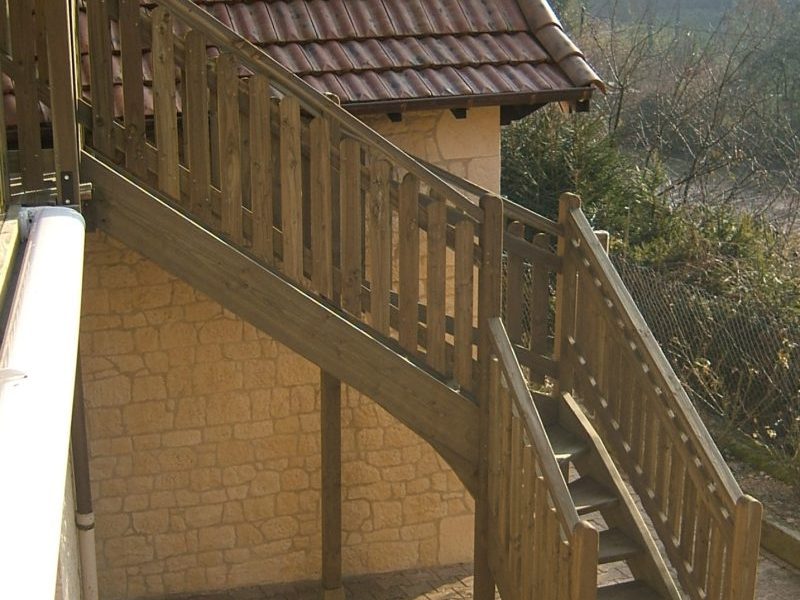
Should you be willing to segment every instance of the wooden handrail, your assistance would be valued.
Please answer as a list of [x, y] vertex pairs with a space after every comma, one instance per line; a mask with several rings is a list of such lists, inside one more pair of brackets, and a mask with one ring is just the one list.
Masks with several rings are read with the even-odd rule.
[[688, 436], [700, 454], [699, 458], [711, 476], [728, 511], [732, 513], [743, 493], [716, 446], [646, 322], [595, 235], [588, 221], [580, 208], [570, 210], [570, 225], [579, 240], [582, 257], [586, 260], [616, 309], [616, 313], [633, 341], [641, 350], [641, 356], [657, 386], [662, 390], [668, 404], [682, 424], [682, 433]]
[[260, 49], [216, 19], [209, 13], [189, 0], [156, 0], [157, 4], [164, 7], [184, 23], [208, 36], [207, 42], [235, 55], [242, 65], [254, 73], [268, 76], [272, 85], [280, 92], [298, 98], [304, 109], [315, 115], [324, 114], [329, 117], [341, 127], [343, 131], [362, 142], [380, 150], [399, 166], [416, 175], [433, 189], [445, 195], [457, 208], [477, 222], [482, 222], [482, 213], [476, 205], [437, 175], [351, 114], [314, 89]]
[[[504, 206], [504, 213], [507, 218], [518, 221], [539, 231], [557, 236], [562, 234], [559, 224], [507, 198], [501, 196]], [[426, 168], [454, 187], [465, 191], [478, 197], [495, 193], [476, 183], [451, 173], [443, 168], [423, 159], [418, 159]]]
[[494, 318], [489, 321], [493, 349], [498, 357], [501, 369], [508, 383], [518, 412], [524, 424], [525, 430], [539, 459], [544, 476], [560, 521], [564, 530], [570, 534], [579, 526], [580, 519], [560, 469], [542, 421], [527, 385], [504, 326], [500, 318]]

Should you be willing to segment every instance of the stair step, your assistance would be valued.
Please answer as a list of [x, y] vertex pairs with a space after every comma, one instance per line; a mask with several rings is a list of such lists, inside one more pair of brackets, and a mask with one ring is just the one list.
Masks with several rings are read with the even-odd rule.
[[557, 425], [546, 426], [546, 431], [557, 460], [561, 462], [572, 460], [588, 450], [588, 446], [583, 440]]
[[595, 480], [589, 476], [584, 476], [568, 484], [568, 488], [579, 515], [592, 512], [613, 504], [618, 501], [618, 497]]
[[602, 587], [598, 589], [597, 600], [663, 600], [662, 596], [647, 585], [641, 582], [635, 581], [626, 582]]
[[599, 539], [599, 553], [598, 558], [599, 564], [604, 564], [612, 562], [621, 561], [636, 555], [643, 549], [620, 530], [615, 528], [600, 532]]

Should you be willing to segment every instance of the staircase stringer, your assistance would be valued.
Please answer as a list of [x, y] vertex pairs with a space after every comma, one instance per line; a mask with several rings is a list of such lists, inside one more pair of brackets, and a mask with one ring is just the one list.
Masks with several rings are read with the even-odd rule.
[[98, 228], [144, 255], [321, 368], [371, 398], [428, 442], [450, 465], [473, 496], [476, 488], [478, 409], [474, 403], [389, 346], [392, 342], [375, 336], [359, 323], [332, 309], [200, 225], [149, 190], [130, 179], [117, 168], [85, 151], [81, 158], [82, 175], [93, 184], [93, 216]]

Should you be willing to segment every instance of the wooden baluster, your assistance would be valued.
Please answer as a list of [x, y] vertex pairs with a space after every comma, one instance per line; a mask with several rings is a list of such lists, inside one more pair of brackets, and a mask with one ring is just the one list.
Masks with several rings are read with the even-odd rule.
[[693, 553], [695, 532], [697, 503], [699, 501], [694, 484], [687, 470], [683, 490], [683, 494], [680, 543], [682, 557], [687, 565], [694, 565]]
[[[121, 52], [121, 61], [123, 77], [123, 104], [125, 135], [125, 165], [133, 174], [143, 179], [147, 177], [145, 116], [142, 63], [142, 38], [139, 0], [119, 0], [119, 21]], [[186, 58], [187, 78], [189, 78], [189, 68], [194, 58], [190, 55], [196, 46], [195, 41], [199, 36], [202, 41], [201, 35], [190, 31], [186, 39]], [[184, 107], [184, 114], [190, 114], [193, 109], [194, 98], [187, 98], [187, 103]], [[205, 69], [205, 45], [201, 40], [202, 48], [203, 69]], [[204, 78], [201, 87], [204, 97], [207, 92]]]
[[[185, 81], [186, 95], [183, 114], [184, 125], [188, 142], [189, 194], [189, 211], [202, 221], [211, 222], [210, 183], [210, 152], [209, 109], [206, 43], [202, 32], [191, 31], [186, 34], [185, 45]], [[145, 135], [142, 131], [142, 143]]]
[[419, 181], [415, 175], [409, 173], [403, 178], [399, 193], [399, 242], [399, 340], [402, 347], [412, 354], [417, 354], [418, 344], [420, 269], [419, 259], [420, 247], [419, 218]]
[[501, 386], [501, 393], [500, 420], [499, 424], [500, 430], [500, 485], [497, 491], [499, 509], [496, 535], [498, 540], [499, 548], [499, 553], [504, 564], [508, 555], [509, 539], [508, 525], [509, 513], [510, 472], [511, 450], [511, 401], [509, 392], [505, 386]]
[[[27, 189], [38, 189], [42, 187], [44, 167], [43, 163], [36, 67], [34, 5], [28, 0], [9, 0], [9, 13], [13, 59], [17, 75], [14, 82], [15, 87], [17, 131], [21, 174], [23, 187]], [[90, 25], [103, 16], [98, 14], [95, 6], [91, 16]], [[105, 25], [109, 26], [106, 18]]]
[[361, 147], [358, 142], [350, 138], [344, 138], [340, 145], [340, 203], [342, 298], [342, 308], [360, 319], [362, 310], [361, 296], [362, 280], [362, 223], [363, 219], [361, 197]]
[[554, 599], [558, 599], [559, 555], [560, 538], [558, 518], [555, 509], [548, 505], [545, 511], [544, 528], [545, 532], [544, 537], [544, 564], [549, 566], [543, 571], [546, 571], [544, 578], [544, 590], [542, 598]]
[[274, 263], [274, 234], [273, 193], [272, 144], [270, 85], [268, 79], [262, 75], [254, 75], [249, 80], [250, 120], [250, 147], [251, 207], [253, 218], [253, 252], [270, 266]]
[[646, 429], [651, 409], [648, 405], [641, 380], [642, 376], [639, 363], [635, 361], [631, 366], [632, 385], [628, 402], [632, 421], [628, 439], [631, 447], [631, 458], [634, 464], [644, 469], [645, 465], [643, 458], [646, 435]]
[[455, 280], [454, 367], [454, 372], [456, 380], [461, 388], [468, 391], [473, 390], [473, 322], [474, 310], [473, 306], [474, 294], [474, 226], [472, 222], [463, 218], [455, 227]]
[[498, 529], [499, 509], [499, 500], [498, 493], [501, 483], [502, 423], [500, 367], [499, 360], [493, 356], [490, 365], [490, 381], [489, 385], [491, 392], [489, 399], [489, 435], [487, 451], [487, 460], [489, 465], [488, 474], [488, 487], [489, 491], [488, 500], [489, 529], [491, 537], [491, 555], [496, 556], [498, 548], [496, 542]]
[[446, 204], [444, 198], [436, 197], [427, 207], [428, 219], [427, 240], [428, 244], [427, 253], [427, 332], [426, 343], [428, 364], [439, 373], [447, 374], [445, 335], [446, 331], [446, 229], [447, 225]]
[[313, 262], [312, 275], [314, 286], [319, 294], [329, 299], [333, 298], [333, 233], [331, 147], [331, 128], [329, 119], [323, 115], [312, 120], [310, 127], [310, 166], [311, 188], [310, 187], [312, 255]]
[[536, 483], [534, 531], [535, 543], [535, 560], [537, 564], [535, 571], [533, 598], [547, 598], [548, 584], [548, 570], [545, 566], [548, 557], [547, 553], [548, 533], [547, 517], [548, 509], [548, 497], [545, 480], [543, 476], [537, 474]]
[[281, 216], [283, 240], [283, 272], [299, 284], [303, 281], [303, 205], [301, 159], [301, 124], [299, 99], [292, 96], [285, 96], [280, 102], [280, 151], [281, 195]]
[[535, 492], [535, 479], [533, 450], [531, 446], [526, 444], [524, 448], [523, 461], [523, 467], [525, 474], [525, 491], [522, 504], [522, 550], [521, 563], [522, 577], [520, 589], [522, 598], [529, 599], [533, 597], [533, 571], [535, 567], [536, 552], [534, 534]]
[[710, 530], [710, 544], [709, 567], [707, 589], [707, 598], [710, 600], [721, 600], [722, 581], [725, 564], [723, 533], [721, 528], [717, 527]]
[[666, 431], [661, 429], [659, 439], [659, 444], [657, 452], [656, 478], [655, 487], [655, 498], [659, 505], [659, 510], [663, 518], [667, 518], [667, 514], [670, 492], [669, 488], [674, 448], [670, 438]]
[[[549, 330], [550, 296], [549, 283], [549, 271], [538, 261], [531, 266], [531, 286], [529, 307], [530, 347], [535, 354], [544, 355], [552, 355], [552, 350], [548, 342]], [[534, 246], [543, 251], [549, 251], [549, 236], [545, 234], [537, 234], [533, 239]], [[530, 373], [534, 382], [543, 383], [544, 378]]]
[[[519, 255], [509, 252], [507, 256], [506, 287], [506, 324], [508, 336], [512, 344], [518, 345], [522, 344], [524, 295], [523, 280], [523, 260]], [[508, 234], [521, 239], [524, 235], [524, 225], [519, 222], [513, 222], [508, 228]]]
[[520, 500], [522, 477], [522, 425], [518, 416], [514, 415], [512, 410], [510, 441], [510, 477], [508, 535], [508, 558], [506, 565], [512, 581], [516, 582], [516, 575], [519, 570], [520, 547], [519, 528]]
[[391, 173], [391, 167], [388, 162], [373, 155], [370, 161], [370, 183], [366, 199], [367, 223], [369, 233], [370, 297], [370, 324], [379, 332], [388, 336], [390, 324], [390, 297], [392, 277], [391, 236], [391, 204], [389, 196], [389, 188]]
[[693, 551], [694, 558], [692, 572], [699, 590], [700, 589], [707, 593], [708, 586], [707, 582], [710, 544], [710, 529], [717, 524], [712, 522], [706, 506], [701, 504], [699, 493], [697, 494], [698, 510], [696, 520], [696, 528]]
[[659, 454], [661, 447], [660, 441], [664, 434], [661, 428], [658, 415], [656, 409], [650, 404], [658, 401], [653, 392], [649, 392], [646, 402], [649, 406], [647, 412], [647, 426], [644, 443], [643, 467], [650, 491], [654, 494], [658, 486], [659, 476], [658, 470], [659, 464], [663, 459]]
[[671, 536], [675, 541], [676, 546], [680, 546], [680, 540], [682, 521], [683, 490], [687, 477], [685, 465], [677, 453], [672, 457], [668, 515], [668, 523], [671, 528]]
[[217, 102], [219, 150], [224, 159], [221, 165], [220, 180], [221, 202], [221, 231], [236, 244], [243, 244], [242, 221], [242, 182], [241, 127], [239, 109], [239, 90], [238, 63], [234, 54], [223, 54], [217, 60]]
[[158, 153], [158, 184], [160, 191], [176, 200], [180, 200], [179, 154], [179, 144], [177, 124], [177, 116], [173, 26], [171, 14], [161, 6], [152, 12], [152, 39], [154, 112], [155, 116], [155, 137]]

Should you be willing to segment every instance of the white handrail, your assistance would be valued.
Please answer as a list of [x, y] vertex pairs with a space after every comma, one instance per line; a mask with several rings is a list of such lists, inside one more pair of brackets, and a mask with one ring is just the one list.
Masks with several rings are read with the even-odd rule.
[[85, 224], [82, 217], [70, 208], [48, 207], [21, 212], [20, 219], [25, 218], [31, 226], [0, 352], [0, 530], [0, 598], [52, 599], [55, 593], [68, 456], [80, 318]]

